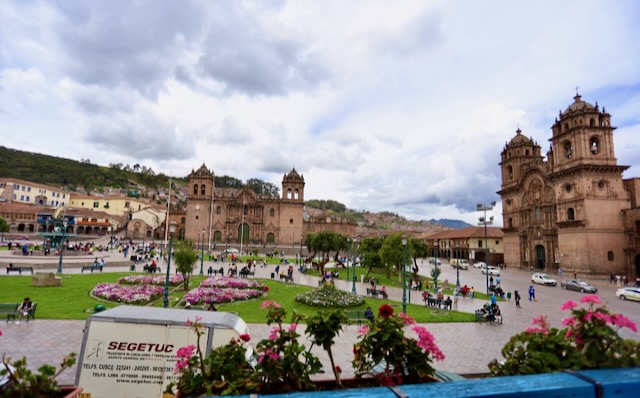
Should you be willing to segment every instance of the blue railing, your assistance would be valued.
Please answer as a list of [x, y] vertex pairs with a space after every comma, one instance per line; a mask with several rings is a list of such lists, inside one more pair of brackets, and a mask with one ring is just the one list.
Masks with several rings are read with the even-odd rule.
[[497, 377], [441, 383], [435, 383], [354, 389], [313, 392], [305, 392], [271, 395], [267, 397], [290, 398], [389, 398], [424, 397], [453, 398], [457, 397], [516, 398], [577, 398], [599, 398], [608, 397], [623, 398], [627, 397], [632, 398], [640, 397], [640, 368], [625, 368], [621, 369], [590, 370], [575, 372], [571, 371], [537, 375]]

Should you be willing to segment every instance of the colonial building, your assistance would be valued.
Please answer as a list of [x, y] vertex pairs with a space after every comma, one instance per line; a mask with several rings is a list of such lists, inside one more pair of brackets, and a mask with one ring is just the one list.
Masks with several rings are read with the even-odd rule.
[[62, 189], [50, 186], [12, 178], [0, 178], [0, 201], [12, 201], [12, 202], [59, 208], [63, 208], [67, 206], [69, 201], [70, 193]]
[[591, 274], [607, 274], [611, 272], [638, 276], [640, 264], [637, 213], [628, 211], [637, 207], [637, 190], [630, 192], [629, 187], [638, 185], [631, 180], [623, 181], [622, 174], [628, 167], [618, 165], [615, 156], [611, 115], [604, 108], [583, 101], [580, 95], [576, 95], [572, 104], [559, 114], [551, 128], [550, 148], [544, 158], [538, 143], [524, 136], [519, 129], [501, 153], [502, 184], [499, 193], [502, 199], [505, 261], [509, 266], [532, 267], [537, 270], [556, 271], [560, 266], [563, 270]]
[[471, 263], [481, 261], [494, 266], [504, 262], [504, 247], [503, 238], [504, 234], [500, 228], [492, 227], [477, 227], [474, 226], [461, 229], [455, 229], [426, 234], [423, 234], [418, 238], [424, 241], [428, 248], [431, 256], [450, 259], [468, 259]]
[[275, 198], [264, 195], [259, 195], [249, 189], [216, 188], [214, 184], [214, 174], [203, 164], [199, 169], [190, 173], [184, 238], [196, 242], [204, 242], [205, 246], [210, 247], [217, 245], [231, 245], [248, 247], [255, 246], [284, 246], [299, 247], [307, 233], [323, 230], [332, 230], [347, 235], [355, 233], [355, 223], [348, 224], [342, 220], [304, 220], [304, 177], [294, 169], [284, 176], [282, 182], [282, 194], [280, 198]]

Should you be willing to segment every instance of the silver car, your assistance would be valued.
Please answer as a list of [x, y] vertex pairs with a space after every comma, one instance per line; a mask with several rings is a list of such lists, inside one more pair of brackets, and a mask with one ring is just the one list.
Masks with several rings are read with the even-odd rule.
[[584, 281], [575, 279], [565, 280], [561, 282], [561, 287], [566, 290], [573, 290], [585, 293], [595, 293], [598, 291], [597, 288]]

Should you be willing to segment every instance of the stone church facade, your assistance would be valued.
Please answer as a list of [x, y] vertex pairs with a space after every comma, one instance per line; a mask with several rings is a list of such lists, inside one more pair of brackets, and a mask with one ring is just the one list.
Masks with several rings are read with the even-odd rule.
[[635, 278], [640, 272], [640, 221], [638, 207], [640, 191], [640, 179], [623, 179], [622, 174], [629, 167], [618, 165], [615, 156], [611, 115], [603, 108], [583, 101], [580, 95], [576, 95], [572, 104], [559, 114], [551, 128], [550, 148], [544, 158], [539, 144], [524, 136], [519, 129], [501, 153], [502, 186], [498, 194], [502, 197], [505, 262], [509, 266], [525, 267], [553, 273], [560, 267], [565, 271], [592, 275], [625, 274]]
[[189, 175], [189, 190], [186, 213], [185, 239], [196, 242], [205, 242], [205, 246], [210, 247], [224, 245], [242, 246], [247, 248], [255, 246], [277, 246], [284, 245], [299, 246], [303, 233], [304, 195], [305, 178], [294, 169], [282, 178], [282, 198], [273, 198], [259, 195], [249, 189], [216, 188], [214, 184], [214, 174], [203, 165]]

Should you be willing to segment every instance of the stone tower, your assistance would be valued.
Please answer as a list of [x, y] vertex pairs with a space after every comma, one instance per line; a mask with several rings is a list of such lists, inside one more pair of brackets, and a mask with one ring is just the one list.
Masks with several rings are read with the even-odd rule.
[[522, 135], [519, 129], [501, 153], [502, 190], [498, 193], [502, 196], [505, 251], [505, 262], [510, 265], [534, 268], [538, 270], [555, 271], [558, 267], [592, 274], [618, 272], [624, 268], [624, 232], [621, 211], [629, 206], [629, 196], [623, 185], [622, 173], [627, 167], [617, 165], [613, 143], [613, 129], [608, 112], [581, 100], [581, 95], [576, 95], [573, 102], [565, 111], [560, 113], [552, 127], [551, 147], [545, 160], [542, 156], [540, 146], [531, 139]]
[[304, 185], [305, 187], [304, 177], [293, 168], [288, 174], [284, 175], [282, 182], [282, 197], [279, 215], [279, 241], [283, 244], [299, 245], [302, 238], [304, 211]]
[[206, 246], [209, 239], [209, 233], [208, 226], [210, 225], [211, 209], [214, 187], [214, 173], [203, 164], [199, 169], [190, 173], [188, 177], [189, 183], [186, 217], [186, 224], [185, 239], [192, 240], [197, 246], [199, 241], [204, 241]]

